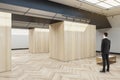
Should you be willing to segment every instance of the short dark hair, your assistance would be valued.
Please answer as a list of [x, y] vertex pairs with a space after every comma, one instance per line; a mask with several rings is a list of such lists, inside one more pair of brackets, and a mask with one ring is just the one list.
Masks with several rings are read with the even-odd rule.
[[106, 38], [108, 35], [109, 34], [105, 32], [104, 34]]

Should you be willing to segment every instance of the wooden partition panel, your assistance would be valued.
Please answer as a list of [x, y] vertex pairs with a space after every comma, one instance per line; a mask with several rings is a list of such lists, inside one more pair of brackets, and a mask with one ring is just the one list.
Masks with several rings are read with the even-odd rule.
[[11, 14], [9, 13], [0, 12], [0, 72], [7, 71], [11, 70]]
[[63, 37], [64, 33], [64, 26], [63, 28], [64, 24], [63, 22], [59, 22], [59, 23], [52, 24], [50, 28], [49, 26], [50, 32], [50, 36], [49, 37], [50, 39], [49, 42], [50, 40], [49, 45], [50, 50], [49, 48], [50, 56], [50, 57], [55, 59], [64, 60], [65, 59], [64, 55], [65, 57], [64, 50], [64, 35]]
[[96, 46], [95, 48], [96, 38], [96, 30], [95, 25], [91, 25], [80, 23], [78, 23], [65, 21], [63, 22], [55, 23], [50, 25], [50, 46], [49, 44], [50, 48], [50, 57], [56, 59], [60, 60], [65, 61], [73, 60], [83, 58], [91, 57], [95, 56], [95, 50]]
[[30, 29], [29, 32], [29, 51], [32, 53], [40, 53], [49, 52], [49, 30], [48, 29], [44, 29], [37, 28], [33, 29]]

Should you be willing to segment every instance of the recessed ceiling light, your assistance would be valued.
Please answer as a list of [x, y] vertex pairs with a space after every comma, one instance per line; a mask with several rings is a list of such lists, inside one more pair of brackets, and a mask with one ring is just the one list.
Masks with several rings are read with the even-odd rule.
[[103, 2], [99, 2], [101, 3], [95, 4], [104, 8], [109, 8], [114, 7]]
[[101, 1], [106, 1], [104, 0], [98, 0]]
[[120, 0], [116, 0], [114, 1], [120, 2]]
[[100, 1], [98, 0], [84, 0], [91, 3], [98, 3]]
[[114, 0], [108, 0], [104, 1], [104, 2], [109, 4], [113, 6], [117, 6], [120, 5], [120, 3]]

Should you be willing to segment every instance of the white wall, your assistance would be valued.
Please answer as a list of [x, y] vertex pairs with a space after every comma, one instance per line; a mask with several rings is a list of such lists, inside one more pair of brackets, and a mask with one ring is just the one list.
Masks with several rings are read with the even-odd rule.
[[12, 29], [12, 49], [21, 48], [28, 48], [29, 34], [29, 33], [28, 29]]
[[120, 15], [118, 15], [116, 16], [108, 17], [108, 19], [112, 27], [113, 28], [107, 29], [101, 29], [103, 30], [98, 29], [96, 33], [97, 33], [96, 36], [96, 40], [97, 44], [96, 47], [97, 45], [96, 50], [100, 51], [101, 44], [102, 34], [104, 32], [108, 32], [109, 34], [109, 38], [111, 41], [111, 50], [109, 51], [113, 52], [120, 53]]
[[102, 38], [102, 34], [98, 29], [96, 32], [96, 50], [99, 51], [100, 51], [101, 43]]
[[[104, 32], [108, 32], [108, 34], [110, 29], [97, 29], [96, 34], [96, 50], [99, 51], [101, 50], [101, 42], [103, 38], [103, 34]], [[109, 33], [109, 38], [111, 41], [110, 35]]]

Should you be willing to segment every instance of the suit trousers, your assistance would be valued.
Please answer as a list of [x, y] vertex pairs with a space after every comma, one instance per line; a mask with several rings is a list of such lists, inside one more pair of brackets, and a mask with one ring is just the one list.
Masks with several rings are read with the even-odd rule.
[[103, 65], [103, 71], [105, 71], [105, 68], [107, 64], [107, 70], [108, 72], [110, 67], [109, 58], [109, 54], [102, 53], [102, 57]]

